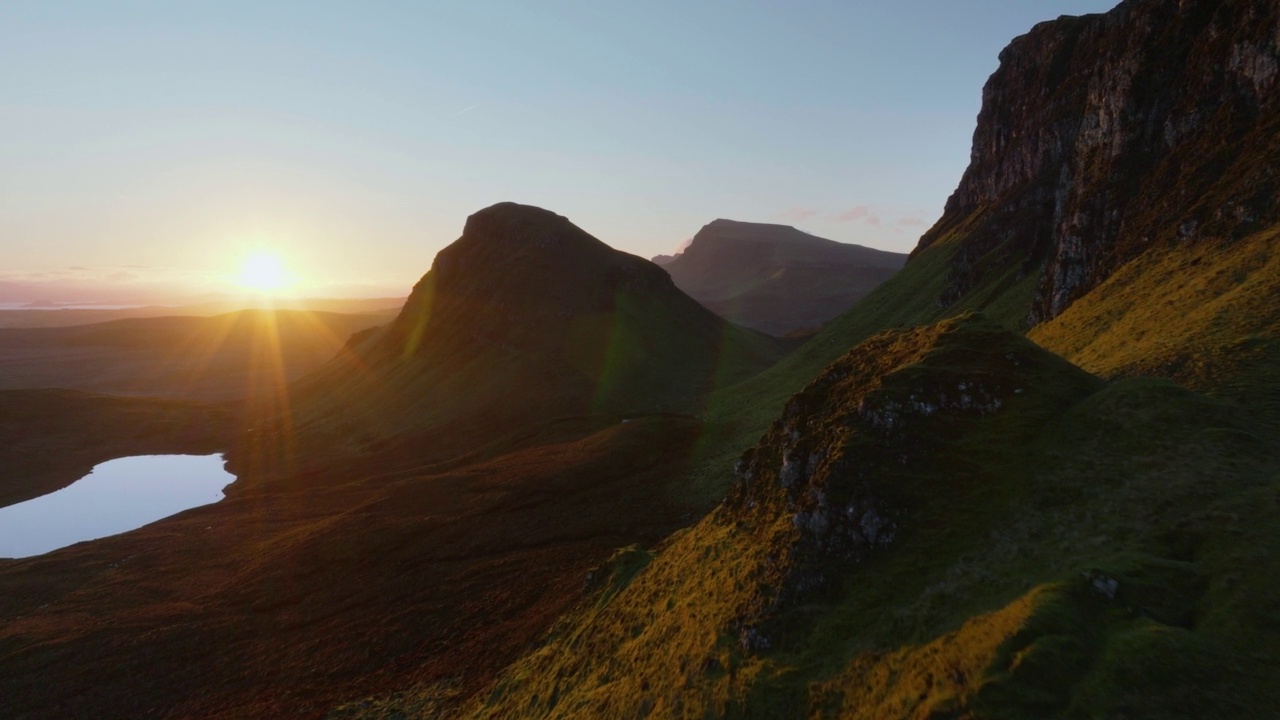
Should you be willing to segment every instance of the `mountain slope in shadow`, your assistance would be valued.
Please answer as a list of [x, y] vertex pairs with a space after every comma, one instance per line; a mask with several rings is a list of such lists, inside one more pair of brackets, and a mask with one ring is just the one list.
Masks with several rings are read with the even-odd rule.
[[531, 206], [502, 202], [470, 216], [460, 238], [438, 254], [430, 270], [416, 286], [398, 317], [388, 327], [353, 338], [344, 354], [300, 387], [297, 419], [306, 431], [365, 441], [447, 429], [450, 438], [491, 438], [519, 428], [562, 417], [694, 411], [705, 394], [753, 375], [784, 354], [781, 341], [725, 322], [680, 291], [662, 269], [645, 260], [612, 249], [555, 213]]
[[667, 270], [678, 287], [721, 316], [737, 324], [780, 336], [791, 332], [815, 329], [848, 309], [904, 265], [906, 255], [832, 241], [805, 233], [789, 226], [718, 219], [704, 226], [680, 255], [655, 258]]

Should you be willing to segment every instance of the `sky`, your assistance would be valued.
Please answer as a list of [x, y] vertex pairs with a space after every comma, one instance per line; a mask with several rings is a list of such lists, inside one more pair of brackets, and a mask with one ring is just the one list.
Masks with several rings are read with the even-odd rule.
[[553, 209], [615, 248], [646, 257], [670, 252], [715, 218], [789, 224], [830, 239], [905, 252], [938, 216], [966, 166], [983, 85], [1010, 39], [1057, 15], [1108, 11], [1116, 0], [810, 0], [806, 2], [545, 0], [333, 3], [328, 2], [0, 2], [0, 280], [213, 290], [237, 281], [250, 257], [274, 257], [298, 294], [403, 294], [430, 266], [434, 253], [457, 238], [469, 213], [506, 199]]

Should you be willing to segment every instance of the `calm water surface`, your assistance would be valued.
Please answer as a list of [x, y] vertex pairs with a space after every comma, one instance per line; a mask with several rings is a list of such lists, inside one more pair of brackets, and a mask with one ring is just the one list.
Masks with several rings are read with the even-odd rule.
[[223, 456], [159, 455], [120, 458], [97, 465], [89, 474], [64, 489], [21, 503], [0, 509], [0, 558], [20, 558], [38, 555], [82, 541], [96, 539], [129, 531], [193, 507], [214, 503], [223, 498], [223, 489], [236, 478], [223, 469]]

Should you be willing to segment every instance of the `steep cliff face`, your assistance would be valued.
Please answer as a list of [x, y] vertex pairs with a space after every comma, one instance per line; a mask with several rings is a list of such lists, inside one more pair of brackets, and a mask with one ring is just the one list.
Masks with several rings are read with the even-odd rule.
[[1039, 273], [1028, 320], [1032, 325], [1054, 317], [1147, 248], [1179, 242], [1229, 242], [1279, 219], [1276, 172], [1280, 165], [1280, 110], [1276, 91], [1280, 73], [1280, 7], [1268, 0], [1127, 0], [1107, 14], [1064, 18], [1039, 25], [1001, 52], [999, 68], [984, 89], [970, 164], [938, 223], [921, 240], [917, 252], [951, 235], [960, 241], [939, 304], [950, 306], [991, 277], [1016, 265], [1021, 274]]

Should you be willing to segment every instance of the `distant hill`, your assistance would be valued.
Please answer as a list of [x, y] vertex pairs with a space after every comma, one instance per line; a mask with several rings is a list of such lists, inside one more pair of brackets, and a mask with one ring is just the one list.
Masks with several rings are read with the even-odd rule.
[[701, 228], [685, 251], [675, 256], [657, 256], [654, 261], [666, 269], [678, 287], [718, 314], [738, 324], [779, 336], [793, 331], [817, 328], [846, 310], [898, 270], [908, 256], [824, 239], [787, 226], [718, 219]]
[[28, 303], [18, 308], [0, 309], [0, 328], [59, 327], [99, 323], [122, 319], [166, 317], [207, 317], [230, 314], [244, 310], [279, 310], [357, 315], [381, 315], [399, 310], [404, 301], [403, 297], [383, 298], [278, 298], [264, 301], [213, 299], [179, 305], [163, 305], [100, 307], [92, 305], [66, 306], [55, 304], [36, 305]]
[[0, 390], [60, 388], [118, 395], [176, 398], [213, 401], [280, 395], [288, 383], [320, 367], [342, 348], [352, 334], [391, 321], [391, 313], [356, 315], [285, 310], [246, 310], [209, 317], [174, 316], [124, 319], [66, 327], [0, 328]]
[[469, 216], [461, 237], [437, 255], [431, 269], [416, 286], [397, 318], [387, 328], [356, 339], [346, 353], [300, 387], [300, 417], [347, 437], [380, 438], [447, 427], [454, 440], [470, 429], [487, 436], [564, 416], [693, 411], [700, 396], [758, 372], [783, 354], [783, 345], [771, 337], [728, 324], [679, 290], [665, 271], [645, 260], [613, 249], [551, 211], [513, 203], [500, 203]]

